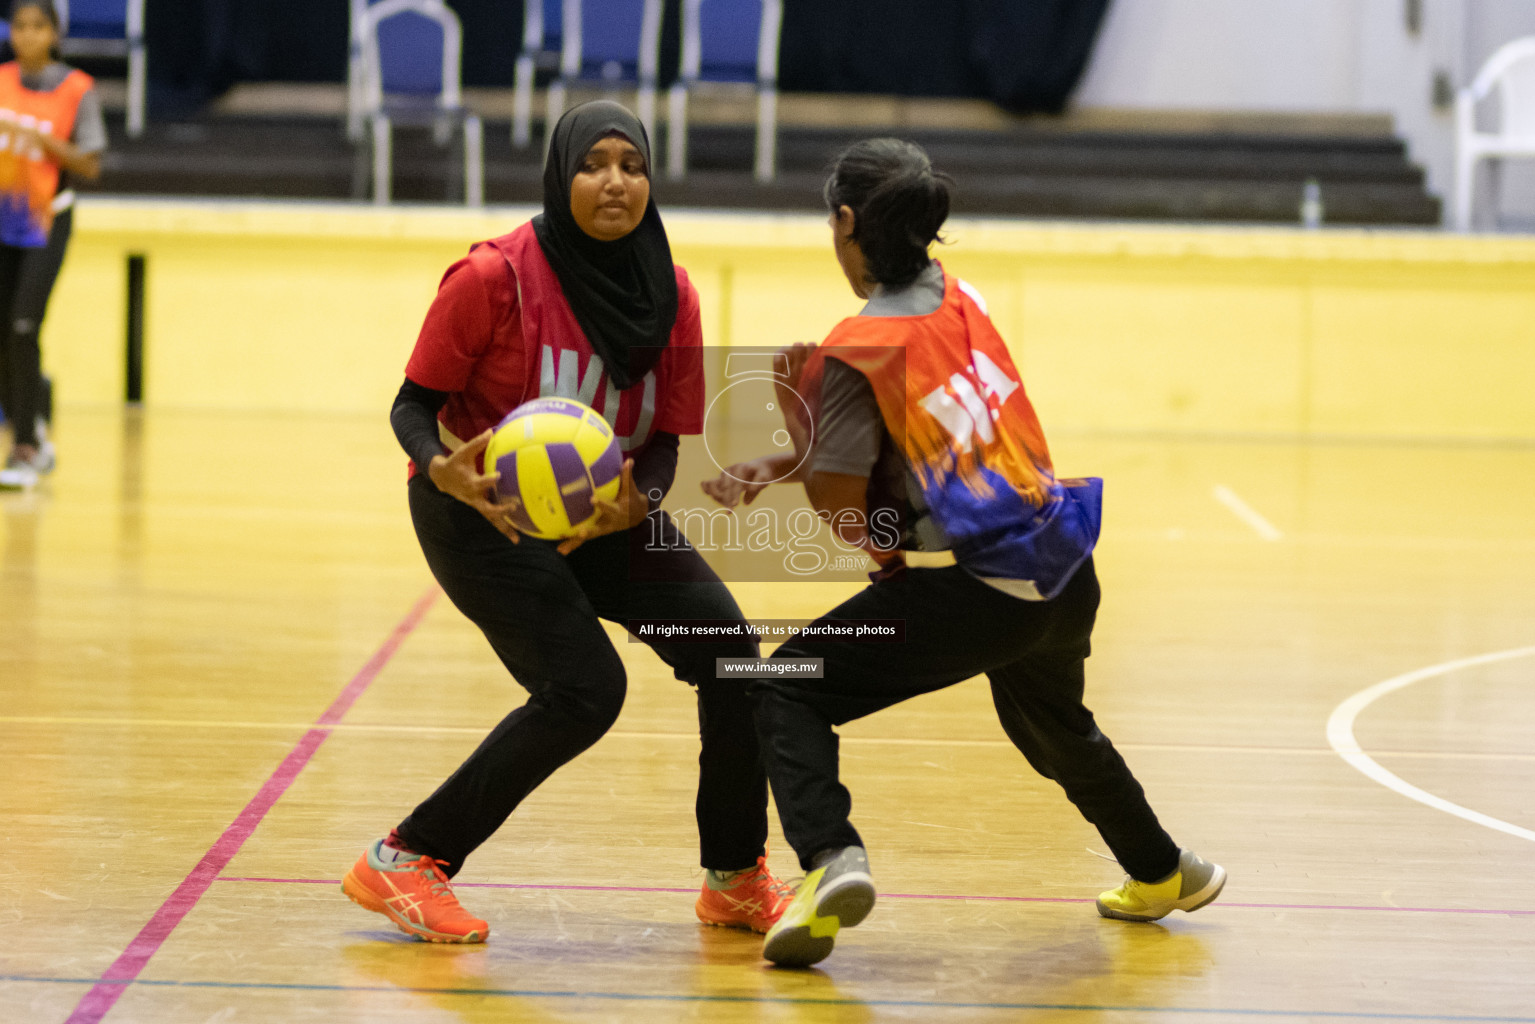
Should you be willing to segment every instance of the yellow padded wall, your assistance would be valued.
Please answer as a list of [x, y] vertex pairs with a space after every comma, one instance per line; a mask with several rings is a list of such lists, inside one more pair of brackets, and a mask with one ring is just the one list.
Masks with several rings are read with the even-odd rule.
[[[1205, 434], [1535, 440], [1535, 240], [1416, 232], [1077, 224], [955, 220], [936, 255], [983, 293], [1021, 368], [1047, 429]], [[474, 242], [513, 229], [534, 209], [374, 208], [314, 203], [132, 201], [92, 198], [81, 202], [73, 244], [44, 330], [45, 359], [66, 405], [121, 402], [127, 255], [147, 257], [145, 401], [155, 407], [384, 414], [441, 273]], [[763, 346], [815, 340], [859, 306], [835, 264], [824, 219], [813, 215], [719, 214], [679, 211], [665, 215], [674, 251], [700, 290], [706, 344]]]

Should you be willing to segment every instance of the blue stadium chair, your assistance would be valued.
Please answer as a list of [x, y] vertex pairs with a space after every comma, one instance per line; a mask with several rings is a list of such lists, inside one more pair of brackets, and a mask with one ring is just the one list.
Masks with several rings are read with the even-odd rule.
[[687, 160], [687, 110], [689, 94], [703, 84], [755, 88], [757, 104], [757, 130], [754, 171], [757, 181], [771, 181], [776, 173], [776, 133], [777, 77], [783, 0], [684, 0], [680, 74], [669, 95], [668, 132], [668, 176], [675, 179], [685, 176]]
[[145, 123], [147, 72], [147, 58], [144, 40], [144, 0], [54, 0], [61, 22], [60, 52], [65, 57], [120, 57], [126, 59], [128, 72], [127, 131], [130, 138], [141, 136]]
[[464, 137], [465, 191], [468, 205], [483, 205], [483, 130], [480, 118], [463, 107], [461, 85], [461, 26], [455, 14], [440, 0], [384, 0], [365, 9], [361, 18], [363, 34], [361, 89], [367, 119], [372, 129], [374, 152], [374, 202], [384, 205], [390, 201], [392, 170], [392, 122], [430, 124], [440, 146], [448, 142], [455, 124], [461, 125]]
[[579, 84], [595, 84], [612, 93], [632, 84], [638, 89], [637, 114], [651, 138], [655, 139], [655, 100], [663, 0], [564, 0], [562, 15], [562, 43], [559, 75], [548, 90], [545, 136], [545, 149], [552, 129], [565, 109], [569, 88]]
[[515, 66], [513, 144], [525, 148], [531, 141], [531, 111], [536, 71], [541, 70], [558, 70], [562, 47], [563, 26], [562, 0], [524, 0], [524, 28], [522, 48]]
[[365, 16], [368, 8], [383, 0], [349, 0], [350, 13], [349, 30], [347, 125], [347, 137], [356, 144], [363, 141], [367, 126], [367, 102], [364, 57], [366, 31]]

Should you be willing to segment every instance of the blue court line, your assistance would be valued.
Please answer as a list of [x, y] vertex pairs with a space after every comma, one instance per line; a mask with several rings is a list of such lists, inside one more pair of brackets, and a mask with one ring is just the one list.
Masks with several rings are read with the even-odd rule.
[[1154, 1014], [1240, 1015], [1285, 1018], [1363, 1019], [1370, 1020], [1474, 1022], [1478, 1024], [1535, 1024], [1535, 1017], [1294, 1010], [1229, 1007], [1173, 1007], [1117, 1005], [989, 1002], [951, 1002], [918, 1000], [714, 995], [704, 994], [656, 994], [591, 991], [361, 985], [160, 980], [139, 978], [116, 981], [94, 977], [72, 978], [0, 974], [0, 982], [19, 982], [96, 985], [128, 985], [206, 989], [400, 993], [541, 999], [575, 999], [647, 1002], [866, 1006], [902, 1008], [953, 1009], [1036, 1010], [1092, 1012], [1132, 1012]]

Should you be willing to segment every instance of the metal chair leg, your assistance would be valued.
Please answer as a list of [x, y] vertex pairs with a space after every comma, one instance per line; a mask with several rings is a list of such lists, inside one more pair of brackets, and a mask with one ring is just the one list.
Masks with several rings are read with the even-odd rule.
[[758, 96], [758, 119], [754, 176], [758, 182], [770, 182], [776, 177], [776, 119], [777, 97], [776, 89], [762, 89]]
[[638, 87], [637, 94], [636, 114], [653, 143], [657, 139], [656, 122], [656, 90], [653, 82], [641, 82]]
[[476, 115], [467, 115], [464, 121], [465, 149], [466, 204], [475, 207], [484, 206], [484, 169], [483, 146], [483, 126], [480, 118]]
[[147, 57], [142, 39], [130, 42], [128, 77], [127, 120], [127, 133], [132, 138], [139, 138], [144, 130], [146, 118], [145, 114], [147, 85]]
[[374, 152], [373, 170], [374, 180], [374, 204], [379, 205], [388, 205], [391, 201], [392, 167], [392, 126], [388, 118], [380, 114], [376, 114], [371, 118]]
[[671, 87], [669, 95], [667, 133], [667, 151], [668, 155], [667, 168], [667, 176], [673, 180], [681, 180], [686, 174], [687, 151], [687, 114], [688, 96], [687, 87], [679, 81]]
[[1457, 155], [1455, 180], [1453, 184], [1452, 206], [1453, 224], [1455, 230], [1464, 233], [1472, 231], [1474, 227], [1474, 198], [1477, 169], [1479, 160], [1476, 154]]
[[543, 155], [547, 157], [553, 130], [564, 110], [567, 87], [565, 81], [562, 76], [551, 84], [547, 92], [547, 107], [543, 146]]
[[524, 148], [531, 143], [531, 110], [534, 85], [534, 63], [531, 57], [523, 56], [518, 59], [515, 68], [513, 127], [512, 140], [515, 147]]

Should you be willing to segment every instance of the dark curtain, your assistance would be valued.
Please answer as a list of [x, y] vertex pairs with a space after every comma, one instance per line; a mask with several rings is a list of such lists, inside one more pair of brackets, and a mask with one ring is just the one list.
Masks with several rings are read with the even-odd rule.
[[[785, 91], [878, 93], [917, 96], [985, 97], [1015, 112], [1061, 111], [1083, 70], [1109, 0], [785, 0], [780, 82]], [[344, 81], [348, 47], [348, 0], [147, 0], [146, 27], [154, 110], [160, 116], [193, 110], [239, 81]], [[510, 86], [521, 37], [521, 0], [448, 0], [464, 27], [464, 80], [468, 86]], [[675, 35], [680, 0], [667, 0], [667, 37]], [[675, 69], [675, 42], [663, 52], [663, 86]]]
[[984, 97], [1016, 113], [1062, 111], [1083, 71], [1110, 0], [785, 0], [780, 82], [785, 91], [878, 93], [915, 96]]
[[349, 9], [347, 0], [148, 0], [145, 12], [145, 38], [149, 59], [151, 114], [162, 116], [192, 112], [239, 81], [344, 81], [349, 41]]
[[995, 100], [1000, 106], [1017, 113], [1061, 113], [1085, 70], [1110, 0], [971, 0], [966, 25], [967, 53], [973, 67], [978, 68], [985, 85], [980, 95]]
[[[192, 110], [241, 81], [344, 82], [349, 48], [349, 3], [345, 0], [147, 0], [145, 25], [154, 107], [163, 114]], [[466, 86], [511, 86], [521, 40], [523, 8], [519, 0], [448, 0], [463, 25], [463, 69]]]

